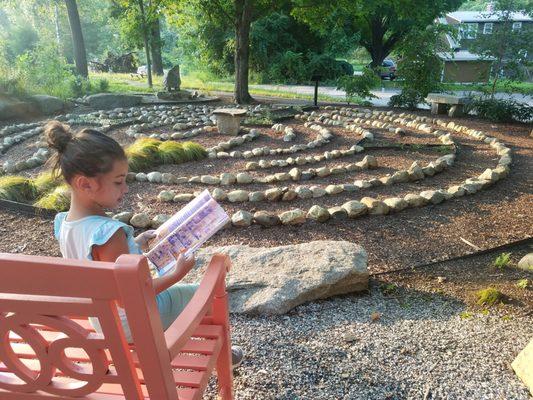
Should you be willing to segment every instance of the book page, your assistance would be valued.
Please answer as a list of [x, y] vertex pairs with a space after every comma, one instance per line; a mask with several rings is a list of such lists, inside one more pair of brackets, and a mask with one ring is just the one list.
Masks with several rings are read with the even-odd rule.
[[189, 256], [211, 237], [229, 221], [229, 217], [222, 208], [210, 195], [208, 191], [205, 191], [185, 207], [167, 222], [172, 222], [161, 226], [165, 228], [160, 230], [161, 236], [172, 229], [174, 229], [155, 245], [146, 255], [149, 260], [155, 265], [161, 275], [173, 267], [180, 252], [184, 250], [185, 256]]

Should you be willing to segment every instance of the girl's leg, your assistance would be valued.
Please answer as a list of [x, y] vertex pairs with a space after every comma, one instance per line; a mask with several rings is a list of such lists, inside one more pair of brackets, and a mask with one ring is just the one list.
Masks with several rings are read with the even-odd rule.
[[198, 284], [185, 284], [179, 283], [172, 286], [158, 295], [157, 300], [158, 307], [164, 330], [166, 330], [174, 321], [184, 309], [193, 296], [198, 287]]

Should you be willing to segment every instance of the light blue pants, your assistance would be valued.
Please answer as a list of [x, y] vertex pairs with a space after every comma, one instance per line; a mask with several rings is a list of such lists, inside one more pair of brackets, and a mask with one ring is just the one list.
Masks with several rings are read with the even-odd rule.
[[198, 284], [189, 284], [177, 283], [156, 296], [157, 305], [164, 330], [170, 327], [170, 326], [184, 309], [191, 299], [199, 286]]

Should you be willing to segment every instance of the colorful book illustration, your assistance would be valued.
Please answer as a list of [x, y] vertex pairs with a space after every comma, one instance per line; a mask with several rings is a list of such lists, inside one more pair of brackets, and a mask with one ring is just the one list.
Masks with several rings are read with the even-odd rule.
[[172, 269], [180, 252], [184, 251], [185, 256], [189, 256], [200, 247], [229, 221], [229, 217], [223, 209], [211, 196], [207, 189], [205, 190], [155, 231], [156, 237], [149, 242], [150, 249], [145, 255], [154, 265], [157, 269], [160, 276]]

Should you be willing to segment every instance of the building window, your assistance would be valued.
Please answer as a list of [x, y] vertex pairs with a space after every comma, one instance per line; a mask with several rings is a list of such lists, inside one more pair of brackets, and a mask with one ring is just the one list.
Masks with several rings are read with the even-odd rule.
[[492, 34], [493, 30], [493, 23], [485, 23], [484, 25], [483, 34]]
[[513, 22], [512, 29], [514, 31], [520, 30], [522, 27], [522, 22]]
[[475, 39], [477, 35], [478, 25], [477, 23], [466, 23], [461, 26], [461, 38], [464, 39]]

